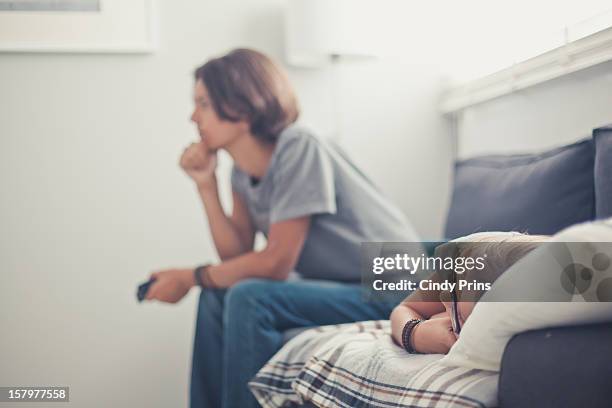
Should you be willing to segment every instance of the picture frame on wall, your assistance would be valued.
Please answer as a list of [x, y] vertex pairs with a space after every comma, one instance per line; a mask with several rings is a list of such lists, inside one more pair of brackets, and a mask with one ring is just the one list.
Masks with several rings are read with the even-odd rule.
[[72, 53], [152, 53], [156, 48], [156, 37], [154, 9], [154, 0], [0, 0], [0, 52], [49, 52]]

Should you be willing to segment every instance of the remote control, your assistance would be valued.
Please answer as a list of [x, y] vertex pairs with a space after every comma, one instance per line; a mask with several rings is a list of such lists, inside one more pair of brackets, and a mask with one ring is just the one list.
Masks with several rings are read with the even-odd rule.
[[139, 302], [142, 302], [145, 298], [150, 286], [155, 280], [155, 278], [151, 278], [150, 280], [138, 286], [137, 293], [137, 298]]

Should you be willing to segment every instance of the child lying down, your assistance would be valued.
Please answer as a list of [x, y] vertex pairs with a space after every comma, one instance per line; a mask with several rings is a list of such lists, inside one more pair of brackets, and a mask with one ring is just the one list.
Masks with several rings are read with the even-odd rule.
[[[417, 289], [394, 309], [390, 317], [393, 338], [396, 343], [411, 353], [446, 354], [460, 335], [461, 328], [469, 316], [479, 298], [485, 293], [481, 290], [460, 289], [456, 283], [458, 274], [452, 271], [448, 275], [440, 272], [435, 273], [430, 280], [434, 283], [451, 283], [447, 285], [430, 285], [430, 290]], [[488, 256], [485, 270], [478, 272], [478, 280], [492, 282], [517, 261], [550, 237], [545, 236], [520, 234], [515, 232], [502, 233], [495, 232], [473, 234], [440, 246], [436, 250], [436, 256], [473, 257]], [[469, 281], [476, 277], [474, 270], [464, 272], [462, 279]], [[435, 290], [441, 286], [453, 287], [451, 291]]]

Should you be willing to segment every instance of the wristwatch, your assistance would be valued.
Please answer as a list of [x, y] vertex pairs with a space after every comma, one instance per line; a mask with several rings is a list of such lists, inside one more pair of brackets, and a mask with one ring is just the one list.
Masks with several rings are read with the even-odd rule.
[[194, 278], [198, 286], [202, 288], [215, 288], [216, 286], [212, 280], [210, 276], [210, 272], [209, 268], [212, 264], [207, 264], [198, 266], [194, 270]]

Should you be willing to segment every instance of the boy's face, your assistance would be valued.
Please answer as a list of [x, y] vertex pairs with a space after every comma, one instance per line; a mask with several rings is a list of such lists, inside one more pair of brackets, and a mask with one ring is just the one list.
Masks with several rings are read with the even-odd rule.
[[196, 125], [201, 139], [205, 142], [209, 149], [214, 150], [221, 148], [225, 148], [241, 136], [248, 132], [248, 123], [243, 121], [233, 122], [221, 119], [217, 114], [213, 106], [207, 90], [205, 86], [201, 80], [197, 80], [194, 87], [194, 110], [190, 118]]

